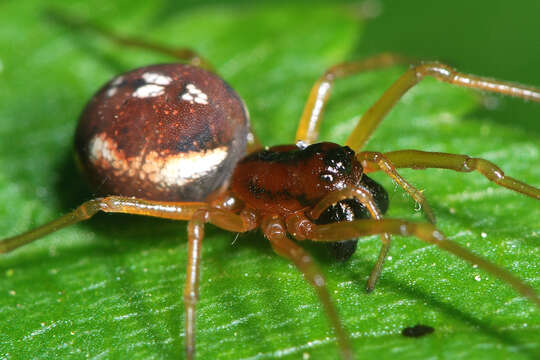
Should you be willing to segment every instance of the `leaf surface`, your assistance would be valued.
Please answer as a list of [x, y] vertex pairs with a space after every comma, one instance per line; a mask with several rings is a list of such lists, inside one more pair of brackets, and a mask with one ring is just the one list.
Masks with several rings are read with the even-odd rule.
[[[126, 34], [133, 34], [165, 44], [191, 46], [207, 57], [247, 102], [256, 132], [267, 145], [291, 142], [306, 96], [314, 80], [331, 64], [371, 53], [391, 50], [409, 55], [453, 60], [465, 70], [482, 73], [482, 60], [488, 63], [485, 74], [539, 85], [540, 73], [526, 62], [538, 63], [540, 51], [519, 35], [534, 19], [536, 13], [523, 7], [506, 11], [502, 3], [480, 2], [474, 10], [459, 2], [450, 9], [439, 9], [425, 1], [407, 2], [409, 9], [383, 2], [381, 16], [366, 22], [360, 15], [371, 2], [362, 5], [291, 2], [262, 2], [257, 7], [243, 1], [200, 5], [192, 1], [177, 7], [171, 2], [79, 2], [57, 4], [60, 10], [82, 16]], [[131, 216], [101, 215], [90, 221], [64, 230], [0, 258], [0, 359], [94, 358], [177, 358], [183, 356], [183, 296], [187, 250], [185, 224]], [[174, 61], [169, 58], [143, 51], [123, 48], [89, 32], [73, 30], [47, 19], [41, 1], [0, 3], [0, 199], [0, 236], [14, 235], [61, 215], [92, 196], [72, 162], [72, 136], [79, 112], [94, 91], [116, 74], [147, 64]], [[358, 251], [349, 262], [336, 264], [315, 244], [305, 244], [316, 255], [359, 358], [531, 359], [540, 357], [540, 310], [488, 274], [413, 238], [395, 238], [391, 254], [375, 293], [367, 295], [363, 287], [379, 249], [378, 237], [360, 238]], [[200, 359], [336, 358], [338, 353], [333, 334], [312, 290], [293, 266], [276, 256], [259, 232], [239, 236], [208, 226], [203, 251], [201, 294], [197, 316], [197, 350]], [[386, 151], [409, 148], [470, 154], [493, 161], [512, 176], [538, 186], [540, 182], [540, 108], [536, 105], [475, 93], [427, 79], [412, 90], [390, 114], [368, 145], [369, 150]], [[540, 209], [538, 202], [491, 184], [479, 174], [456, 174], [441, 170], [402, 170], [402, 174], [424, 191], [438, 218], [438, 226], [448, 237], [508, 269], [540, 291], [539, 265]], [[342, 143], [363, 111], [405, 70], [404, 66], [357, 76], [338, 83], [328, 107], [320, 138]], [[424, 221], [414, 204], [384, 176], [374, 175], [389, 191], [392, 203], [388, 216]], [[404, 338], [401, 329], [419, 323], [435, 327], [434, 334], [418, 339]], [[442, 10], [463, 14], [463, 28], [445, 32], [453, 23], [438, 15]], [[504, 19], [515, 25], [516, 38], [492, 29]], [[414, 7], [425, 9], [427, 17], [415, 15]], [[499, 104], [493, 111], [481, 106], [485, 102]], [[501, 38], [490, 39], [484, 32]]]

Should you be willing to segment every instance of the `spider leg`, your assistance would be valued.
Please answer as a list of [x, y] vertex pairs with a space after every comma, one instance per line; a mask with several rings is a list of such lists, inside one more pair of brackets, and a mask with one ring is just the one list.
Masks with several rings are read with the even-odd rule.
[[104, 198], [98, 198], [87, 201], [82, 204], [74, 210], [50, 222], [39, 227], [19, 235], [4, 239], [0, 241], [0, 253], [6, 253], [51, 233], [78, 222], [86, 220], [90, 218], [100, 211], [144, 215], [179, 220], [189, 220], [197, 210], [206, 206], [206, 204], [201, 202], [165, 202], [153, 201], [117, 196], [111, 196]]
[[506, 270], [470, 252], [466, 249], [447, 239], [434, 225], [427, 223], [413, 223], [402, 220], [394, 219], [375, 220], [371, 219], [362, 219], [351, 222], [342, 222], [325, 225], [317, 225], [313, 223], [304, 222], [299, 224], [297, 232], [302, 234], [303, 237], [315, 241], [339, 241], [350, 238], [376, 234], [387, 233], [404, 236], [413, 236], [429, 244], [433, 244], [446, 251], [472, 264], [477, 265], [487, 272], [497, 277], [511, 286], [518, 292], [527, 298], [540, 309], [540, 298], [534, 289]]
[[[360, 186], [356, 188], [348, 188], [338, 191], [329, 193], [309, 212], [309, 216], [313, 219], [319, 218], [323, 211], [334, 204], [342, 200], [347, 199], [355, 198], [363, 205], [367, 208], [370, 214], [373, 219], [381, 220], [383, 215], [378, 208], [370, 192], [362, 187]], [[366, 289], [369, 293], [374, 290], [377, 281], [380, 277], [385, 260], [390, 248], [391, 242], [391, 236], [387, 233], [381, 233], [380, 235], [382, 244], [380, 252], [366, 285]]]
[[207, 221], [217, 226], [233, 232], [245, 232], [254, 229], [257, 225], [255, 215], [248, 212], [244, 212], [240, 215], [217, 209], [200, 209], [195, 212], [188, 223], [188, 257], [186, 275], [186, 281], [184, 289], [185, 323], [185, 341], [186, 359], [191, 360], [195, 358], [195, 336], [196, 306], [199, 296], [200, 262], [202, 243], [204, 236], [204, 226]]
[[239, 215], [226, 210], [214, 208], [208, 208], [208, 204], [201, 202], [170, 202], [154, 201], [118, 196], [112, 196], [104, 198], [99, 198], [87, 201], [69, 213], [40, 227], [17, 236], [4, 239], [0, 241], [0, 253], [9, 252], [19, 247], [72, 224], [89, 219], [99, 211], [115, 213], [121, 213], [141, 215], [177, 220], [189, 220], [188, 227], [188, 256], [186, 281], [184, 293], [186, 321], [186, 351], [187, 359], [193, 359], [195, 350], [195, 308], [199, 293], [198, 292], [201, 246], [204, 235], [204, 223], [209, 222], [223, 229], [235, 232], [244, 232], [254, 229], [258, 223], [256, 215], [248, 211], [244, 211]]
[[51, 19], [67, 27], [92, 31], [120, 45], [130, 47], [144, 49], [173, 57], [186, 62], [192, 65], [201, 67], [207, 70], [213, 71], [213, 66], [204, 58], [192, 49], [184, 47], [180, 48], [174, 48], [158, 44], [138, 38], [120, 35], [112, 31], [107, 28], [82, 19], [73, 15], [69, 15], [62, 12], [51, 9], [46, 12]]
[[356, 153], [357, 160], [361, 162], [362, 166], [366, 169], [373, 171], [373, 168], [382, 170], [409, 194], [421, 207], [428, 221], [433, 224], [436, 222], [435, 217], [422, 192], [417, 189], [406, 181], [396, 170], [396, 168], [390, 160], [383, 154], [379, 152], [365, 152]]
[[385, 153], [384, 156], [397, 168], [411, 168], [415, 169], [436, 168], [441, 168], [453, 170], [460, 172], [467, 172], [478, 171], [485, 177], [496, 184], [526, 195], [533, 198], [540, 199], [540, 189], [522, 182], [509, 176], [506, 176], [502, 170], [494, 164], [484, 159], [478, 158], [472, 158], [466, 155], [453, 154], [434, 152], [429, 152], [414, 150], [403, 150]]
[[352, 349], [347, 335], [339, 318], [338, 313], [333, 303], [326, 287], [326, 282], [321, 272], [309, 254], [299, 246], [288, 238], [284, 223], [278, 218], [267, 217], [262, 219], [261, 228], [276, 253], [292, 261], [296, 266], [304, 275], [305, 279], [312, 285], [316, 292], [334, 329], [339, 346], [342, 358], [348, 360], [353, 358]]
[[342, 78], [366, 71], [388, 67], [402, 63], [411, 63], [410, 59], [395, 54], [383, 53], [363, 60], [340, 63], [331, 67], [316, 81], [311, 90], [304, 108], [299, 124], [296, 135], [295, 142], [302, 141], [307, 144], [315, 143], [318, 136], [320, 124], [322, 120], [324, 109], [329, 98], [334, 80]]
[[[175, 220], [190, 220], [197, 211], [208, 207], [206, 203], [202, 202], [169, 202], [145, 200], [128, 197], [116, 196], [109, 196], [111, 197], [98, 198], [85, 202], [74, 210], [50, 222], [39, 227], [19, 235], [0, 240], [0, 253], [7, 253], [21, 246], [36, 240], [46, 235], [78, 222], [89, 219], [99, 211], [115, 213], [121, 213], [156, 217]], [[213, 223], [217, 226], [227, 230], [235, 231], [242, 226], [252, 226], [253, 220], [248, 224], [246, 223], [249, 218], [248, 216], [241, 217], [225, 210], [215, 209], [210, 209], [209, 221]]]
[[185, 326], [185, 343], [186, 359], [190, 360], [195, 358], [195, 334], [196, 306], [199, 296], [200, 263], [202, 243], [204, 236], [205, 211], [198, 211], [188, 223], [188, 254], [185, 285], [184, 290]]
[[540, 102], [540, 89], [534, 87], [524, 86], [473, 75], [465, 74], [458, 72], [450, 66], [436, 62], [427, 62], [411, 68], [402, 75], [379, 99], [372, 107], [365, 112], [350, 135], [346, 142], [347, 145], [357, 152], [362, 149], [376, 128], [386, 115], [395, 105], [400, 98], [411, 88], [418, 83], [426, 76], [432, 76], [441, 81], [460, 86], [517, 97], [527, 100]]

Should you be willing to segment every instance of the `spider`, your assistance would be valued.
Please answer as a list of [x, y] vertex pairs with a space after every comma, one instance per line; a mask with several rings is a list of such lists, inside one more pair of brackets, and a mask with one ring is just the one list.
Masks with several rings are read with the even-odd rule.
[[[354, 240], [360, 236], [379, 234], [382, 245], [378, 258], [368, 280], [367, 291], [373, 290], [380, 275], [391, 244], [391, 235], [412, 236], [441, 248], [497, 276], [540, 307], [540, 299], [533, 289], [511, 274], [448, 240], [435, 226], [435, 217], [423, 195], [397, 172], [399, 168], [441, 168], [464, 172], [478, 171], [491, 181], [532, 198], [540, 199], [539, 189], [507, 176], [495, 165], [486, 160], [462, 155], [406, 150], [383, 153], [362, 150], [379, 123], [407, 91], [426, 76], [432, 76], [444, 82], [475, 89], [494, 92], [540, 102], [540, 89], [460, 73], [446, 64], [434, 62], [420, 63], [409, 68], [362, 117], [343, 146], [327, 142], [318, 143], [318, 130], [335, 80], [371, 70], [392, 66], [408, 60], [396, 55], [383, 54], [362, 60], [341, 63], [330, 68], [316, 81], [310, 93], [298, 126], [295, 144], [264, 148], [250, 128], [246, 107], [237, 94], [215, 74], [209, 62], [191, 49], [170, 49], [131, 38], [120, 37], [100, 28], [94, 29], [121, 44], [149, 49], [172, 55], [185, 63], [147, 66], [115, 77], [92, 98], [83, 112], [75, 136], [78, 163], [96, 188], [107, 196], [87, 201], [71, 212], [34, 230], [0, 241], [0, 253], [8, 252], [71, 224], [88, 219], [99, 211], [133, 214], [188, 221], [188, 263], [184, 294], [186, 358], [195, 358], [195, 314], [198, 292], [201, 247], [206, 223], [234, 232], [244, 232], [260, 229], [277, 253], [293, 262], [313, 287], [323, 306], [335, 332], [341, 354], [344, 359], [353, 358], [349, 339], [326, 287], [324, 276], [308, 253], [292, 239], [342, 244], [335, 249], [338, 258], [347, 259], [354, 251]], [[388, 204], [386, 191], [366, 174], [382, 170], [421, 205], [428, 222], [414, 223], [403, 220], [382, 218]]]

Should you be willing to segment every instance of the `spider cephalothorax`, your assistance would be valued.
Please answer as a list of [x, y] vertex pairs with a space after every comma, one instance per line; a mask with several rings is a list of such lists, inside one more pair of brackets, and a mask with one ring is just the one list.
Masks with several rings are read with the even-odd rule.
[[350, 148], [331, 143], [318, 143], [303, 148], [292, 145], [275, 146], [265, 150], [257, 151], [247, 156], [238, 163], [232, 176], [232, 191], [250, 207], [271, 213], [278, 213], [283, 216], [313, 206], [329, 193], [347, 188], [357, 187], [361, 183], [362, 175], [362, 165], [355, 158], [355, 153]]

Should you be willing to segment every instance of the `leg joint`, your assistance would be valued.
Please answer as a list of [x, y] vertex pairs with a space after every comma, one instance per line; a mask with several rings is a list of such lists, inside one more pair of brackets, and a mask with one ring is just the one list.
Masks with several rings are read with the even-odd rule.
[[456, 75], [456, 71], [451, 67], [447, 65], [437, 62], [428, 62], [416, 66], [414, 69], [416, 75], [419, 81], [426, 76], [432, 76], [440, 80], [447, 82], [453, 83]]

